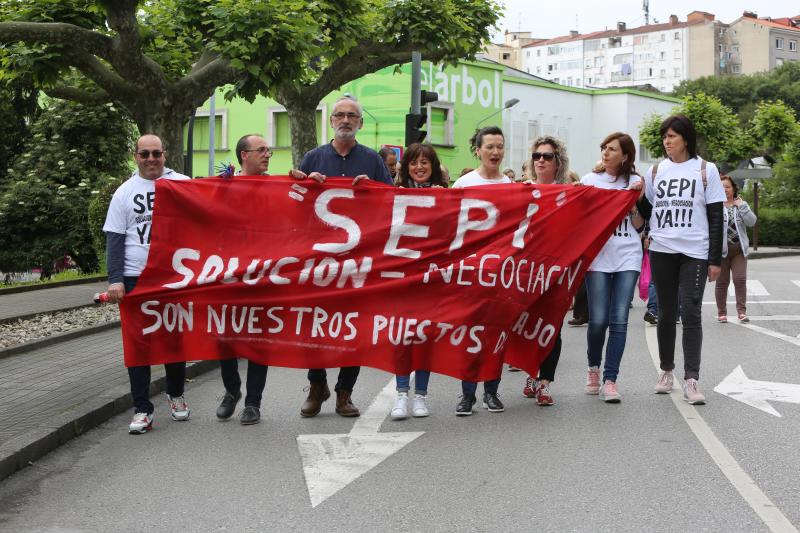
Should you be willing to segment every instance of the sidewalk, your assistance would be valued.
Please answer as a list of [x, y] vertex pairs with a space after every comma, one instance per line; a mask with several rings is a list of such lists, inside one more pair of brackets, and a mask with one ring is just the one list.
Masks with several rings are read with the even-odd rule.
[[[120, 329], [115, 329], [48, 346], [44, 348], [0, 359], [0, 469], [0, 481], [64, 443], [114, 416], [132, 407], [127, 373], [123, 363]], [[216, 360], [188, 364], [187, 377], [194, 377], [218, 366]], [[153, 366], [151, 393], [155, 395], [164, 391], [163, 366]]]
[[17, 316], [28, 315], [85, 305], [92, 304], [93, 295], [97, 292], [105, 291], [109, 285], [106, 281], [42, 289], [4, 295], [0, 295], [0, 320], [6, 319]]
[[777, 247], [763, 246], [759, 246], [757, 250], [752, 249], [752, 243], [748, 255], [748, 259], [754, 259], [800, 255], [800, 247], [790, 248]]

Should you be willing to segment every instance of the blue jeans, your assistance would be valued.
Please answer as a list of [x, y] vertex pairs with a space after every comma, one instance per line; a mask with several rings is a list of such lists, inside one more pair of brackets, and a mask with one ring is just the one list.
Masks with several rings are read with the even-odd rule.
[[654, 280], [652, 276], [648, 286], [648, 291], [647, 310], [652, 314], [658, 318], [658, 303]]
[[626, 341], [629, 307], [637, 281], [639, 273], [635, 271], [626, 271], [611, 273], [590, 271], [586, 273], [587, 293], [589, 304], [589, 321], [587, 335], [588, 353], [588, 366], [600, 366], [607, 329], [609, 333], [603, 377], [603, 381], [607, 380], [616, 381]]
[[[501, 380], [500, 378], [484, 382], [484, 392], [487, 393], [496, 394]], [[477, 382], [462, 381], [462, 392], [465, 394], [475, 395], [477, 390]]]
[[[426, 395], [431, 372], [418, 369], [415, 373], [415, 394]], [[410, 375], [396, 375], [397, 391], [400, 392], [409, 392], [410, 388]]]

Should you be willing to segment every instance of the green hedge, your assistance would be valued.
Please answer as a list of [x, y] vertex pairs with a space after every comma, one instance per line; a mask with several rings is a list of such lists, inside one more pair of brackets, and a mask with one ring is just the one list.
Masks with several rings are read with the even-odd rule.
[[800, 209], [776, 208], [761, 208], [759, 211], [759, 246], [800, 246]]

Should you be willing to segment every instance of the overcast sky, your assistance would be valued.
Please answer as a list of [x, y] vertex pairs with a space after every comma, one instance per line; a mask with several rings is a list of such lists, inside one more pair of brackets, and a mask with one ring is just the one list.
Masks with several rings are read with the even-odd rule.
[[[549, 38], [565, 35], [576, 29], [582, 33], [614, 28], [618, 21], [624, 21], [629, 28], [644, 25], [643, 0], [576, 0], [543, 2], [538, 0], [498, 0], [507, 7], [499, 23], [500, 30], [493, 40], [502, 43], [502, 33], [507, 29], [511, 31], [531, 31], [534, 37]], [[717, 19], [729, 23], [741, 16], [744, 10], [755, 11], [759, 17], [784, 17], [800, 15], [800, 1], [796, 0], [649, 0], [651, 25], [654, 18], [659, 22], [667, 22], [670, 14], [676, 14], [683, 22], [689, 12], [699, 10], [715, 14]]]

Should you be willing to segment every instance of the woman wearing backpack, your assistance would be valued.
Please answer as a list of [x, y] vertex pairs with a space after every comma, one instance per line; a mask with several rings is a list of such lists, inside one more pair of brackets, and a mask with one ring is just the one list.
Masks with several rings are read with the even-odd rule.
[[672, 391], [678, 303], [680, 299], [684, 357], [684, 399], [691, 404], [705, 404], [705, 398], [698, 386], [702, 341], [701, 307], [706, 280], [715, 281], [720, 275], [723, 229], [723, 203], [726, 198], [717, 168], [713, 163], [702, 160], [697, 154], [697, 135], [691, 120], [681, 114], [667, 117], [659, 128], [667, 159], [653, 166], [645, 175], [645, 195], [639, 200], [639, 211], [649, 222], [651, 230], [650, 260], [659, 306], [659, 318], [657, 327], [660, 367], [657, 384], [654, 389], [657, 394], [667, 394]]

